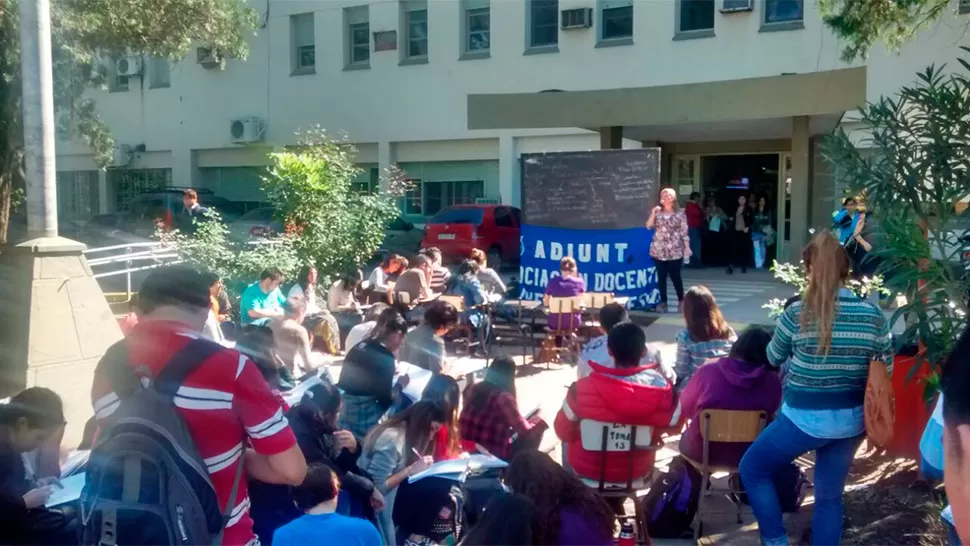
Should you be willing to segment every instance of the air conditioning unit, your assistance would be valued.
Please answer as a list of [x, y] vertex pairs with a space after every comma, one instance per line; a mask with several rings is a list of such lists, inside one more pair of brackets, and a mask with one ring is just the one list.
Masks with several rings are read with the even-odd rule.
[[577, 8], [571, 9], [561, 10], [561, 26], [562, 30], [592, 28], [593, 20], [593, 8]]
[[110, 162], [110, 166], [115, 167], [122, 167], [126, 166], [130, 163], [132, 155], [131, 147], [126, 144], [118, 144], [113, 146], [112, 150], [112, 154]]
[[264, 133], [264, 125], [262, 119], [255, 117], [246, 117], [232, 120], [230, 127], [230, 135], [233, 143], [242, 144], [262, 141]]
[[753, 11], [754, 7], [754, 0], [723, 0], [721, 9], [719, 10], [723, 13], [729, 13]]
[[206, 69], [224, 69], [226, 62], [225, 57], [220, 53], [205, 47], [197, 47], [197, 62]]
[[142, 60], [140, 56], [127, 56], [118, 59], [115, 64], [117, 76], [134, 76], [142, 74]]

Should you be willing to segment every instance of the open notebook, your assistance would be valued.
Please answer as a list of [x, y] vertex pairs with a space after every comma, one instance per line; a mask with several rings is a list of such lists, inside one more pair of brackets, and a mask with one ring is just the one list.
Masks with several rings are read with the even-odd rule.
[[438, 477], [463, 482], [469, 472], [482, 469], [499, 469], [508, 467], [507, 462], [492, 455], [480, 454], [473, 454], [468, 457], [443, 461], [434, 464], [424, 471], [415, 474], [409, 478], [409, 484], [428, 477]]

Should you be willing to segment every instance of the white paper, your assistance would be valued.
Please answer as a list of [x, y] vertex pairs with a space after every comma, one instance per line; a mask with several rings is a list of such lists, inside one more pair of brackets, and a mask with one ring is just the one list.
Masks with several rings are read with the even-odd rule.
[[469, 470], [506, 468], [508, 463], [492, 455], [480, 454], [473, 454], [466, 458], [462, 458], [443, 461], [434, 464], [427, 469], [410, 477], [409, 484], [427, 477], [440, 477], [462, 481]]
[[408, 375], [408, 385], [403, 389], [403, 393], [410, 399], [415, 402], [420, 400], [424, 391], [432, 376], [430, 371], [406, 362], [398, 362], [396, 365], [396, 372], [394, 378], [394, 384], [396, 384], [401, 376]]
[[90, 455], [90, 450], [74, 450], [69, 453], [69, 455], [61, 466], [61, 477], [65, 478], [73, 474], [73, 473], [87, 462]]
[[483, 369], [487, 367], [485, 359], [480, 358], [462, 357], [453, 360], [449, 363], [448, 374], [456, 378], [460, 378]]
[[73, 476], [61, 480], [61, 488], [56, 485], [52, 486], [52, 493], [45, 505], [49, 508], [75, 501], [80, 498], [86, 479], [86, 473], [80, 473]]

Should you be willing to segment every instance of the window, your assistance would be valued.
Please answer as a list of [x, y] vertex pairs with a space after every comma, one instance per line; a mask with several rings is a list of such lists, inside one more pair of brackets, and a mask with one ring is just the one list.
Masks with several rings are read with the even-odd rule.
[[417, 215], [421, 215], [423, 210], [422, 193], [422, 183], [420, 179], [410, 179], [411, 184], [413, 184], [412, 189], [408, 190], [404, 197], [404, 201], [403, 212], [406, 214]]
[[361, 194], [370, 194], [377, 193], [380, 184], [379, 169], [376, 167], [371, 167], [358, 174], [351, 183], [352, 191]]
[[794, 22], [802, 22], [804, 13], [804, 0], [765, 0], [764, 24]]
[[678, 7], [678, 25], [677, 29], [678, 33], [697, 33], [709, 36], [714, 28], [715, 0], [679, 0]]
[[425, 182], [423, 190], [424, 196], [424, 214], [428, 216], [436, 214], [441, 209], [455, 205], [474, 204], [476, 199], [484, 197], [484, 182], [479, 180], [473, 181], [457, 181]]
[[487, 53], [490, 48], [490, 9], [488, 0], [465, 0], [464, 20], [463, 22], [465, 33], [465, 49], [464, 53]]
[[359, 6], [345, 9], [347, 56], [346, 63], [348, 67], [369, 67], [370, 53], [370, 34], [368, 6]]
[[515, 225], [509, 208], [503, 207], [495, 209], [495, 225], [498, 227], [514, 228]]
[[421, 60], [426, 60], [428, 55], [428, 18], [427, 5], [425, 1], [409, 1], [402, 3], [404, 11], [403, 51], [404, 59]]
[[170, 87], [170, 65], [167, 58], [153, 57], [149, 59], [150, 88], [161, 88]]
[[605, 0], [601, 2], [600, 18], [600, 40], [616, 40], [631, 39], [633, 36], [633, 9], [632, 0]]
[[310, 13], [290, 15], [292, 47], [292, 74], [309, 74], [315, 72], [315, 45], [314, 14]]
[[960, 0], [958, 6], [958, 12], [963, 14], [970, 13], [970, 0]]
[[529, 25], [528, 29], [529, 35], [528, 44], [530, 48], [553, 48], [558, 45], [559, 23], [559, 7], [558, 0], [529, 0]]
[[482, 225], [484, 218], [484, 211], [480, 208], [461, 208], [459, 209], [454, 209], [442, 212], [434, 216], [429, 223], [434, 224], [453, 224]]

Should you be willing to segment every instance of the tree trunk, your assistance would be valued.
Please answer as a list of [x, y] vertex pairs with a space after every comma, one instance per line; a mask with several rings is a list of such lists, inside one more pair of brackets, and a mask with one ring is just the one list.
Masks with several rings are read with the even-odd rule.
[[13, 181], [13, 177], [11, 173], [7, 172], [0, 172], [0, 245], [6, 244], [9, 224]]

